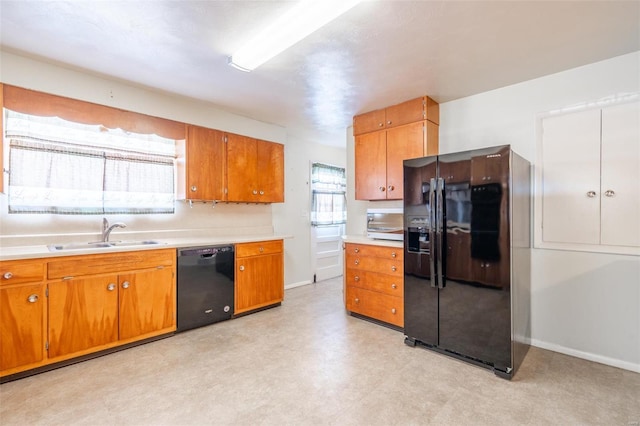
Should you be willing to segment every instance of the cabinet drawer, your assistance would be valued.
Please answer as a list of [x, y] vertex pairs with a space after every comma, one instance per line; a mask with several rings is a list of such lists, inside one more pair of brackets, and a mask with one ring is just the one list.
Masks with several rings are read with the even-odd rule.
[[375, 257], [393, 260], [403, 261], [403, 247], [386, 247], [382, 246], [366, 245], [347, 243], [345, 252], [346, 252], [347, 257]]
[[396, 297], [351, 286], [346, 286], [346, 310], [401, 327], [404, 327], [404, 310], [402, 298]]
[[283, 251], [283, 240], [274, 240], [272, 241], [265, 241], [252, 243], [248, 243], [236, 244], [235, 249], [236, 257], [243, 257], [261, 255], [279, 253]]
[[62, 259], [49, 262], [47, 275], [49, 279], [61, 278], [69, 276], [76, 276], [93, 275], [114, 272], [120, 272], [152, 268], [160, 266], [174, 266], [176, 255], [175, 249], [165, 249], [163, 250], [139, 251], [124, 252], [107, 254], [97, 254], [66, 257]]
[[373, 257], [351, 256], [347, 256], [345, 267], [355, 270], [364, 271], [369, 271], [377, 273], [387, 274], [399, 277], [403, 277], [403, 262], [395, 260], [385, 260]]
[[365, 289], [379, 292], [398, 297], [403, 297], [403, 276], [381, 274], [368, 271], [359, 270], [352, 268], [347, 268], [346, 273], [346, 285], [358, 287]]
[[18, 260], [14, 261], [0, 261], [0, 285], [8, 285], [32, 282], [41, 282], [44, 278], [44, 268], [45, 262], [42, 260]]

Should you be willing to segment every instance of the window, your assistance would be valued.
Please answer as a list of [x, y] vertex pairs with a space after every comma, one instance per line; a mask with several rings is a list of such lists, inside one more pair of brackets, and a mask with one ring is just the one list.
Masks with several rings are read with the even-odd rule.
[[311, 181], [312, 195], [311, 222], [313, 226], [331, 225], [342, 224], [346, 223], [346, 180], [345, 169], [338, 167], [317, 163], [312, 163], [312, 177]]
[[117, 129], [108, 129], [102, 125], [86, 124], [66, 120], [56, 117], [48, 117], [26, 114], [5, 109], [5, 137], [9, 147], [9, 170], [8, 197], [9, 213], [98, 214], [129, 214], [174, 213], [174, 175], [176, 148], [176, 140], [150, 134], [140, 134]]

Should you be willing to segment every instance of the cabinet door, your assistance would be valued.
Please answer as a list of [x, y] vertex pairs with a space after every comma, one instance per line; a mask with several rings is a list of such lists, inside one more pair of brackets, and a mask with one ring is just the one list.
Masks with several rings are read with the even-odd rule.
[[119, 275], [119, 338], [123, 340], [157, 332], [175, 330], [175, 288], [172, 268], [162, 268]]
[[187, 159], [186, 170], [186, 198], [193, 200], [225, 200], [224, 190], [225, 186], [225, 161], [226, 151], [222, 132], [215, 130], [194, 126], [189, 126], [186, 144], [186, 155]]
[[112, 343], [118, 341], [118, 293], [117, 289], [118, 277], [114, 275], [107, 276], [89, 277], [49, 283], [49, 357], [54, 358], [69, 355]]
[[640, 104], [636, 102], [608, 108], [602, 110], [602, 153], [601, 206], [601, 243], [610, 245], [633, 246], [640, 246]]
[[353, 130], [354, 136], [384, 129], [385, 125], [385, 109], [381, 109], [365, 113], [353, 117]]
[[282, 302], [284, 294], [284, 278], [283, 257], [281, 253], [278, 254], [240, 258], [236, 258], [235, 285], [235, 312], [236, 314]]
[[257, 202], [258, 192], [258, 180], [257, 171], [258, 167], [257, 146], [257, 141], [253, 138], [232, 134], [227, 134], [227, 201], [244, 202]]
[[403, 160], [408, 159], [422, 157], [424, 154], [424, 143], [425, 133], [424, 122], [418, 122], [407, 125], [393, 128], [386, 131], [386, 183], [387, 187], [386, 196], [387, 199], [403, 199]]
[[422, 97], [411, 100], [395, 105], [386, 108], [385, 113], [385, 126], [389, 128], [415, 122], [420, 122], [426, 119], [426, 101], [425, 97]]
[[355, 137], [355, 198], [359, 200], [381, 200], [386, 199], [386, 131], [379, 131]]
[[581, 112], [546, 118], [543, 122], [542, 170], [543, 212], [543, 240], [547, 242], [599, 244], [600, 210], [600, 110], [590, 110]]
[[284, 145], [267, 141], [257, 140], [257, 162], [258, 170], [257, 174], [258, 178], [258, 196], [257, 201], [269, 203], [280, 202], [284, 202]]
[[0, 288], [0, 370], [5, 370], [43, 361], [44, 355], [45, 334], [44, 329], [45, 308], [44, 283], [33, 284]]

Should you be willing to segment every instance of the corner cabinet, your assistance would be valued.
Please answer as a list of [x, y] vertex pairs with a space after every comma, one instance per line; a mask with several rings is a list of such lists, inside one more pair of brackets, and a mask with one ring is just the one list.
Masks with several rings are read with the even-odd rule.
[[438, 125], [439, 115], [438, 104], [426, 96], [397, 105], [354, 117], [355, 155], [355, 198], [359, 200], [398, 200], [403, 198], [403, 160], [438, 153]]
[[228, 191], [226, 200], [230, 202], [241, 202], [274, 203], [284, 202], [284, 146], [280, 144], [232, 134], [227, 134], [227, 181]]
[[347, 311], [400, 328], [404, 327], [404, 301], [403, 248], [350, 243], [345, 243], [345, 266], [344, 285], [345, 307]]
[[284, 297], [284, 273], [283, 250], [283, 240], [273, 240], [260, 242], [235, 244], [235, 314], [241, 314], [281, 303]]
[[14, 372], [38, 367], [45, 362], [47, 304], [45, 294], [45, 262], [40, 260], [21, 260], [17, 261], [0, 261], [0, 375], [10, 374]]

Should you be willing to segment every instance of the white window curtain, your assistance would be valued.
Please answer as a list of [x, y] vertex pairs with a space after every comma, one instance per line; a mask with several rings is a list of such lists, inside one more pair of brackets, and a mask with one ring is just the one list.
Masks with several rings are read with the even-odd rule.
[[312, 195], [311, 224], [314, 226], [333, 225], [346, 223], [347, 214], [346, 211], [346, 176], [344, 168], [337, 167], [319, 163], [312, 163], [311, 181]]
[[98, 214], [116, 213], [129, 214], [174, 213], [174, 171], [176, 141], [154, 135], [135, 134], [118, 129], [107, 129], [103, 126], [75, 123], [55, 117], [41, 117], [5, 110], [5, 136], [9, 143], [9, 213]]

